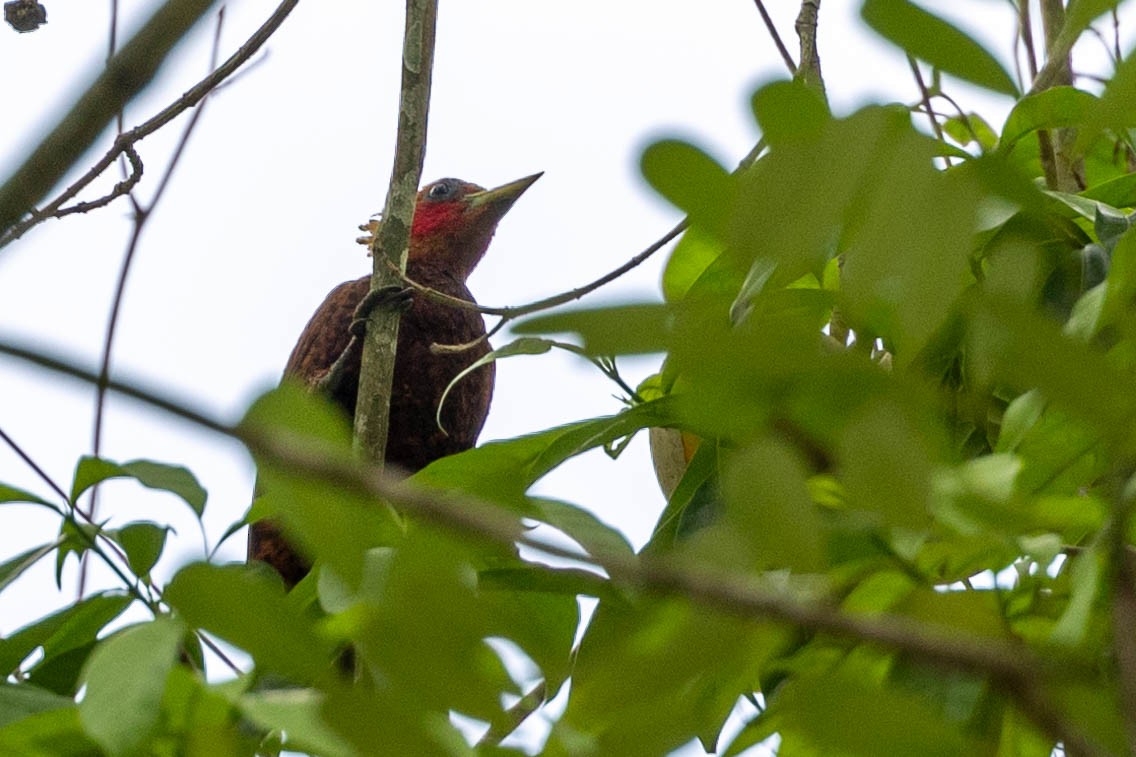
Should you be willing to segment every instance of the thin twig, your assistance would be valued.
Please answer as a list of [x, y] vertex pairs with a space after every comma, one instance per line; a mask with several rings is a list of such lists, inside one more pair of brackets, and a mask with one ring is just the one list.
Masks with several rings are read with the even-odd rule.
[[[237, 438], [258, 455], [334, 485], [346, 487], [393, 504], [424, 521], [471, 538], [502, 545], [520, 544], [548, 555], [579, 561], [603, 569], [618, 585], [686, 599], [713, 610], [745, 619], [772, 620], [908, 653], [924, 663], [987, 676], [1022, 706], [1024, 712], [1050, 735], [1086, 755], [1102, 751], [1044, 695], [1046, 683], [1056, 676], [1092, 675], [1073, 661], [1037, 656], [1022, 644], [950, 632], [902, 616], [851, 616], [826, 603], [802, 602], [799, 598], [757, 587], [750, 576], [719, 572], [669, 560], [617, 553], [591, 554], [540, 539], [525, 530], [515, 514], [471, 496], [423, 489], [359, 461], [331, 456], [308, 439], [276, 429], [266, 430], [226, 424], [179, 402], [126, 383], [111, 381], [108, 388], [220, 433]], [[0, 340], [0, 352], [91, 383], [98, 381], [97, 374], [64, 360]]]
[[1031, 81], [1037, 80], [1038, 68], [1030, 12], [1030, 0], [1018, 0], [1019, 15], [1018, 19], [1019, 27], [1019, 36], [1024, 46], [1026, 53], [1026, 58]]
[[[908, 54], [907, 59], [920, 93], [921, 99], [936, 137], [941, 144], [946, 144], [946, 142], [942, 128], [938, 121], [931, 105], [931, 95], [925, 83], [918, 65], [914, 57]], [[942, 158], [948, 168], [952, 165], [949, 155], [943, 155]]]
[[477, 742], [476, 747], [498, 746], [500, 742], [511, 734], [530, 716], [544, 704], [546, 695], [546, 683], [542, 680], [536, 684], [521, 698], [504, 712], [500, 722], [493, 723], [483, 736]]
[[[0, 235], [0, 248], [10, 244], [36, 225], [52, 217], [117, 159], [126, 149], [152, 134], [199, 102], [238, 70], [242, 64], [254, 55], [280, 26], [300, 0], [283, 0], [272, 14], [244, 44], [219, 67], [154, 116], [116, 138], [110, 149], [82, 176], [42, 209], [29, 211], [29, 216]], [[21, 207], [30, 207], [30, 202]], [[5, 222], [0, 228], [7, 227]]]
[[755, 0], [755, 4], [760, 15], [772, 39], [787, 67], [791, 75], [796, 75], [797, 71], [797, 66], [781, 38], [771, 18], [766, 9], [762, 0]]
[[140, 157], [132, 145], [127, 145], [123, 153], [130, 166], [129, 175], [122, 181], [117, 183], [109, 193], [95, 200], [80, 202], [55, 212], [51, 217], [58, 219], [77, 213], [85, 213], [108, 205], [119, 197], [129, 194], [137, 184], [143, 175], [144, 167]]
[[209, 8], [214, 0], [168, 0], [109, 62], [102, 73], [0, 188], [0, 232], [6, 232], [37, 204], [73, 166], [102, 133], [115, 114], [153, 79], [163, 61], [177, 43]]
[[[97, 458], [101, 453], [102, 433], [105, 417], [106, 383], [109, 378], [110, 365], [114, 341], [128, 277], [139, 245], [142, 233], [154, 210], [160, 201], [178, 165], [190, 138], [204, 110], [205, 100], [193, 113], [183, 130], [151, 200], [145, 208], [135, 201], [132, 232], [117, 279], [104, 339], [100, 367], [100, 380], [96, 386], [95, 410], [93, 428], [92, 455]], [[209, 66], [209, 70], [215, 70], [224, 20], [224, 8], [218, 11]], [[97, 518], [99, 485], [92, 487], [86, 514], [92, 522]], [[78, 583], [78, 599], [84, 597], [88, 575], [87, 560], [81, 559]]]
[[68, 501], [68, 496], [58, 484], [35, 462], [33, 458], [4, 431], [3, 428], [0, 428], [0, 438], [24, 463], [28, 465], [37, 476], [65, 502]]

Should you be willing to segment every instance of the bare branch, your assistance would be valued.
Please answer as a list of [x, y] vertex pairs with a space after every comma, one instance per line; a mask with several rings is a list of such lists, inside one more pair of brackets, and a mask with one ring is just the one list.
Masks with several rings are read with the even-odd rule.
[[[113, 297], [104, 338], [100, 369], [100, 379], [96, 386], [95, 410], [93, 427], [92, 454], [99, 458], [101, 451], [102, 431], [105, 418], [105, 405], [107, 384], [114, 341], [127, 281], [144, 228], [165, 191], [204, 109], [204, 101], [201, 107], [197, 108], [183, 130], [150, 203], [144, 207], [136, 202], [131, 236], [122, 262]], [[215, 70], [224, 18], [223, 7], [218, 13], [209, 68]], [[94, 521], [97, 515], [99, 486], [92, 487], [86, 515], [89, 520]], [[85, 559], [80, 564], [78, 584], [78, 596], [81, 600], [84, 595], [88, 576], [88, 565]], [[128, 155], [134, 153], [133, 147], [129, 147]]]
[[[196, 104], [239, 69], [243, 63], [253, 56], [282, 24], [299, 0], [283, 0], [274, 12], [244, 44], [219, 67], [184, 93], [179, 98], [145, 122], [119, 135], [110, 148], [88, 171], [40, 211], [28, 210], [35, 200], [24, 202], [14, 211], [16, 219], [28, 211], [29, 217], [17, 223], [0, 222], [0, 228], [6, 229], [0, 235], [0, 249], [19, 238], [30, 229], [48, 218], [55, 217], [59, 210], [85, 188], [130, 147], [153, 133]], [[6, 201], [4, 189], [0, 189], [0, 212], [4, 209]], [[73, 158], [63, 170], [68, 170], [73, 163]], [[17, 177], [13, 177], [4, 188], [13, 183]], [[36, 154], [42, 153], [43, 144]]]
[[[435, 40], [437, 0], [407, 0], [402, 65], [401, 92], [395, 157], [380, 226], [372, 243], [373, 267], [371, 281], [371, 290], [398, 285], [398, 275], [405, 271], [413, 214], [424, 158]], [[369, 316], [364, 340], [354, 423], [356, 446], [365, 451], [369, 459], [381, 466], [384, 459], [389, 425], [389, 407], [397, 343], [399, 312], [377, 307]]]
[[62, 218], [72, 214], [89, 212], [108, 205], [119, 197], [129, 194], [137, 184], [143, 175], [143, 164], [136, 150], [132, 145], [128, 145], [123, 152], [130, 167], [130, 171], [124, 180], [117, 183], [109, 193], [95, 200], [80, 202], [56, 212], [50, 217]]
[[821, 96], [825, 96], [825, 89], [817, 43], [817, 31], [819, 10], [821, 0], [802, 0], [801, 9], [795, 24], [795, 28], [799, 36], [801, 53], [800, 64], [796, 73], [796, 78], [817, 91]]
[[96, 139], [116, 112], [151, 80], [170, 51], [212, 4], [212, 0], [170, 0], [159, 8], [142, 28], [108, 64], [106, 68], [57, 125], [40, 143], [25, 161], [0, 188], [0, 230], [7, 231], [57, 183]]
[[787, 67], [791, 75], [796, 75], [797, 71], [797, 67], [781, 38], [771, 18], [766, 9], [762, 0], [755, 0], [755, 4], [760, 15], [772, 39]]

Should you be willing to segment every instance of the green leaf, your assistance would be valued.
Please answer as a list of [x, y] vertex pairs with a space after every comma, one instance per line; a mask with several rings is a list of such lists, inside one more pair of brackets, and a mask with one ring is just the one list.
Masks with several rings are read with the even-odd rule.
[[167, 677], [177, 660], [177, 651], [184, 632], [182, 625], [170, 618], [159, 618], [154, 621], [129, 627], [101, 642], [89, 659], [85, 674], [86, 692], [79, 706], [80, 719], [88, 734], [113, 757], [139, 754], [157, 729]]
[[780, 145], [814, 141], [831, 119], [828, 107], [822, 96], [812, 88], [798, 81], [773, 82], [756, 92], [751, 101], [755, 117], [762, 129], [764, 138], [774, 150]]
[[920, 530], [929, 526], [928, 500], [933, 464], [936, 460], [933, 442], [935, 435], [932, 429], [918, 427], [909, 418], [902, 407], [890, 402], [876, 400], [855, 414], [844, 430], [839, 453], [848, 506], [876, 514], [882, 519], [882, 525]]
[[[725, 525], [729, 536], [747, 539], [751, 564], [770, 569], [788, 568], [796, 572], [819, 571], [826, 566], [827, 533], [807, 488], [807, 472], [802, 460], [791, 448], [773, 439], [766, 439], [753, 444], [729, 457], [723, 474], [722, 489], [726, 505]], [[725, 529], [709, 537], [708, 548], [715, 549], [716, 536], [727, 536]], [[722, 551], [729, 552], [730, 544], [721, 544]]]
[[669, 304], [682, 300], [693, 284], [722, 253], [723, 246], [711, 236], [697, 227], [687, 229], [671, 253], [664, 270], [662, 286], [665, 299]]
[[140, 521], [127, 524], [117, 531], [117, 538], [126, 553], [131, 570], [136, 576], [145, 577], [157, 562], [164, 548], [167, 536], [172, 529], [168, 526], [161, 526], [151, 522]]
[[[1117, 67], [1116, 71], [1107, 83], [1099, 101], [1087, 116], [1082, 127], [1078, 132], [1074, 149], [1083, 154], [1104, 129], [1113, 129], [1120, 133], [1127, 127], [1136, 125], [1136, 108], [1133, 104], [1136, 100], [1136, 59], [1129, 54]], [[1085, 0], [1089, 4], [1098, 3], [1098, 0]], [[1077, 5], [1069, 13], [1075, 12]]]
[[[271, 517], [280, 522], [289, 541], [308, 559], [321, 561], [352, 587], [356, 586], [362, 577], [364, 555], [368, 549], [397, 541], [402, 536], [404, 524], [395, 509], [351, 487], [322, 479], [258, 455], [258, 484], [261, 494], [255, 502], [257, 518]], [[352, 450], [349, 425], [342, 411], [290, 382], [285, 383], [257, 399], [240, 424], [245, 433], [285, 443], [298, 452], [331, 458], [346, 468], [363, 471], [363, 466]]]
[[999, 93], [1016, 96], [1018, 91], [1013, 79], [996, 59], [972, 38], [951, 24], [905, 0], [866, 0], [861, 11], [862, 18], [877, 32], [912, 55], [945, 72], [964, 80]]
[[200, 519], [205, 507], [207, 494], [190, 471], [183, 467], [146, 460], [137, 460], [121, 464], [94, 457], [84, 456], [79, 461], [72, 486], [71, 502], [75, 503], [88, 488], [108, 479], [126, 477], [134, 479], [147, 488], [170, 492], [186, 502]]
[[310, 752], [325, 757], [349, 757], [357, 753], [324, 722], [321, 712], [325, 699], [323, 693], [307, 689], [291, 689], [247, 694], [237, 699], [237, 705], [242, 713], [252, 721], [265, 729], [283, 731], [286, 735], [284, 746], [289, 750]]
[[779, 688], [766, 714], [782, 735], [780, 750], [794, 753], [829, 754], [872, 754], [943, 755], [978, 754], [986, 751], [963, 735], [962, 729], [950, 723], [934, 710], [931, 703], [891, 685], [877, 683], [874, 676], [849, 663], [831, 674], [815, 673], [798, 677]]
[[[550, 742], [570, 753], [658, 755], [669, 753], [697, 734], [711, 750], [724, 721], [741, 694], [753, 691], [768, 659], [781, 648], [787, 634], [771, 626], [721, 615], [679, 600], [644, 600], [632, 605], [600, 603], [580, 644], [567, 711], [554, 726]], [[571, 749], [574, 737], [588, 740], [591, 750]]]
[[55, 551], [62, 541], [57, 541], [39, 546], [28, 550], [0, 564], [0, 591], [2, 591], [39, 560]]
[[1122, 0], [1070, 0], [1066, 12], [1065, 27], [1062, 31], [1062, 35], [1078, 35], [1092, 23], [1099, 16], [1117, 7]]
[[[33, 671], [50, 667], [55, 661], [65, 657], [74, 660], [72, 653], [81, 652], [84, 658], [106, 625], [116, 618], [132, 604], [133, 598], [124, 594], [95, 594], [20, 629], [0, 640], [0, 672], [9, 676], [37, 647], [43, 647], [43, 658], [33, 667]], [[77, 680], [82, 658], [67, 666], [68, 672]]]
[[592, 309], [582, 309], [536, 316], [513, 326], [515, 332], [524, 334], [549, 333], [577, 333], [582, 337], [584, 350], [589, 354], [602, 356], [661, 352], [666, 349], [672, 310], [669, 306], [659, 303], [647, 303]]
[[641, 159], [641, 171], [648, 182], [658, 193], [688, 214], [693, 225], [702, 227], [713, 236], [720, 236], [733, 205], [734, 181], [729, 172], [703, 151], [687, 143], [676, 140], [664, 140], [648, 146]]
[[13, 723], [35, 714], [55, 710], [72, 708], [76, 705], [73, 700], [29, 684], [0, 683], [0, 730]]
[[199, 563], [190, 565], [179, 571], [164, 593], [164, 597], [192, 626], [205, 629], [245, 650], [256, 660], [258, 667], [288, 676], [299, 682], [314, 680], [328, 671], [332, 652], [330, 644], [315, 631], [311, 619], [298, 613], [286, 599], [283, 585], [272, 571], [242, 565], [222, 566]]
[[34, 494], [21, 489], [4, 484], [0, 484], [0, 504], [5, 503], [26, 503], [42, 505], [46, 506], [52, 509], [59, 510], [56, 506]]
[[502, 347], [495, 349], [479, 358], [456, 375], [445, 388], [438, 403], [435, 419], [438, 427], [444, 429], [442, 418], [442, 411], [449, 393], [456, 384], [469, 374], [483, 366], [504, 358], [519, 355], [536, 355], [548, 353], [552, 348], [557, 347], [573, 352], [578, 350], [576, 346], [537, 337], [522, 337]]
[[960, 145], [968, 145], [975, 142], [984, 152], [992, 150], [997, 144], [999, 137], [986, 120], [974, 112], [963, 115], [957, 115], [946, 119], [942, 124], [943, 131], [952, 139]]
[[545, 498], [534, 498], [535, 512], [534, 517], [556, 528], [575, 541], [590, 554], [601, 559], [606, 556], [629, 557], [633, 554], [632, 547], [622, 533], [599, 520], [592, 512], [568, 503]]
[[69, 707], [60, 707], [32, 714], [0, 728], [0, 754], [23, 757], [96, 757], [104, 754], [85, 734], [80, 723], [78, 710], [73, 704]]
[[1000, 145], [1003, 150], [1008, 150], [1021, 138], [1039, 129], [1064, 128], [1074, 128], [1080, 125], [1098, 102], [1097, 96], [1070, 86], [1058, 86], [1028, 95], [1019, 100], [1011, 111], [1002, 129]]
[[532, 504], [525, 495], [531, 485], [569, 458], [627, 436], [649, 426], [672, 423], [670, 399], [664, 398], [638, 405], [617, 414], [578, 422], [509, 440], [489, 442], [471, 450], [437, 460], [411, 478], [414, 483], [445, 490], [459, 490], [502, 505], [528, 512], [532, 510]]

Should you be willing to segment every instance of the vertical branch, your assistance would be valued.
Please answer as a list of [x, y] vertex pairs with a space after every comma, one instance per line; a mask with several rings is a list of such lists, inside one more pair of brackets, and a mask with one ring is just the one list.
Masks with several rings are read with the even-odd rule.
[[[1058, 129], [1051, 132], [1039, 131], [1042, 165], [1045, 172], [1047, 184], [1051, 189], [1074, 193], [1084, 188], [1077, 161], [1071, 155], [1076, 136], [1075, 129]], [[1047, 67], [1054, 66], [1054, 73], [1048, 86], [1069, 85], [1073, 83], [1071, 54], [1060, 41], [1065, 25], [1065, 8], [1062, 0], [1040, 0], [1042, 23], [1046, 43]]]
[[825, 89], [821, 69], [820, 59], [817, 46], [817, 30], [819, 10], [821, 0], [802, 0], [800, 12], [796, 21], [795, 26], [800, 42], [800, 62], [796, 74], [796, 79], [817, 90], [821, 95], [825, 97]]
[[[372, 243], [373, 268], [371, 290], [401, 285], [401, 279], [386, 263], [392, 262], [400, 273], [405, 271], [414, 206], [424, 158], [438, 0], [407, 0], [398, 127], [394, 163], [381, 223]], [[397, 344], [399, 313], [385, 308], [374, 308], [369, 316], [364, 341], [355, 420], [355, 443], [375, 465], [384, 461], [389, 423], [389, 404]]]

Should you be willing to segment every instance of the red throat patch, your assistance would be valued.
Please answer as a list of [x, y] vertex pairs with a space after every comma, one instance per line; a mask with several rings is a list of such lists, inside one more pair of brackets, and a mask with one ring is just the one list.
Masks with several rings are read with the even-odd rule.
[[420, 202], [416, 207], [412, 227], [412, 236], [416, 238], [422, 238], [437, 234], [444, 234], [459, 228], [465, 205], [460, 201], [456, 200], [448, 202]]

